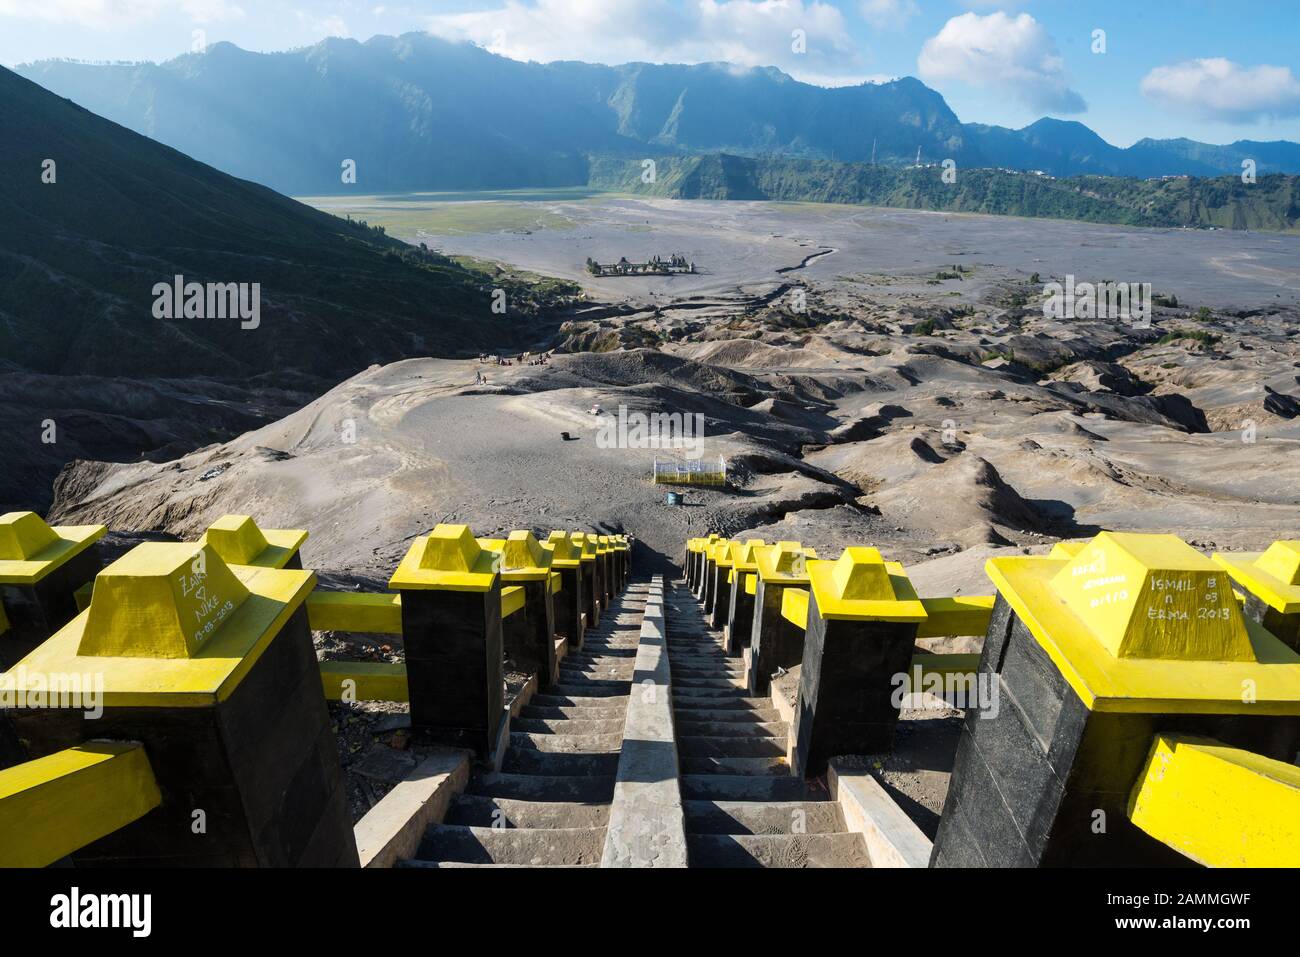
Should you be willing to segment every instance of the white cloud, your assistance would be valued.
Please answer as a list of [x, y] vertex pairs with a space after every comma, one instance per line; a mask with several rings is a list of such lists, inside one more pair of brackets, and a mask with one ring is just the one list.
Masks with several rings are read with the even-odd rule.
[[861, 0], [859, 10], [864, 20], [877, 30], [901, 30], [910, 18], [918, 14], [919, 10], [914, 0]]
[[1224, 58], [1204, 58], [1152, 69], [1141, 81], [1140, 88], [1146, 97], [1163, 105], [1207, 119], [1239, 124], [1253, 123], [1262, 119], [1300, 116], [1300, 83], [1288, 67], [1263, 65], [1246, 67]]
[[228, 0], [0, 0], [0, 16], [54, 23], [78, 24], [100, 29], [110, 29], [133, 25], [162, 15], [177, 14], [199, 24], [242, 19], [245, 15], [243, 9]]
[[828, 76], [816, 74], [800, 74], [799, 79], [803, 82], [829, 88], [856, 86], [864, 84], [880, 85], [890, 83], [900, 78], [896, 75], [886, 74], [839, 74]]
[[[607, 63], [725, 61], [742, 66], [777, 66], [799, 78], [862, 77], [862, 59], [847, 35], [846, 19], [837, 7], [822, 0], [623, 0], [617, 3], [601, 0], [502, 0], [501, 7], [479, 12], [436, 15], [428, 18], [428, 31], [444, 38], [471, 41], [512, 59], [546, 61], [574, 59]], [[795, 52], [793, 34], [800, 29], [806, 38], [806, 53]]]
[[350, 38], [349, 28], [343, 18], [338, 15], [328, 15], [319, 17], [301, 9], [295, 11], [298, 22], [305, 31], [313, 36]]
[[970, 12], [950, 19], [936, 36], [927, 39], [918, 58], [918, 70], [922, 78], [934, 84], [957, 81], [980, 87], [994, 87], [1013, 96], [1032, 109], [1054, 113], [1078, 113], [1087, 110], [1086, 102], [1069, 84], [1069, 79], [1054, 40], [1032, 16], [1025, 12], [1013, 17], [1001, 11], [983, 16]]

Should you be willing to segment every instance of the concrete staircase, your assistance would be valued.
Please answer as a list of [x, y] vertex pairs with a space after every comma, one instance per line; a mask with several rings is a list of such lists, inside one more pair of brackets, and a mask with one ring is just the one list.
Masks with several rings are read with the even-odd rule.
[[500, 771], [478, 770], [471, 777], [466, 791], [454, 799], [442, 824], [429, 826], [413, 860], [402, 862], [406, 866], [459, 867], [482, 866], [600, 866], [619, 759], [625, 715], [647, 591], [645, 582], [633, 582], [603, 615], [599, 626], [586, 632], [582, 649], [561, 659], [559, 681], [534, 695], [511, 723], [509, 746]]
[[720, 634], [706, 626], [698, 604], [682, 581], [666, 585], [669, 659], [671, 664], [674, 712], [690, 866], [712, 867], [870, 867], [870, 860], [861, 834], [848, 832], [838, 804], [827, 799], [825, 788], [813, 788], [791, 775], [786, 756], [788, 726], [769, 698], [747, 698], [742, 659], [725, 657]]

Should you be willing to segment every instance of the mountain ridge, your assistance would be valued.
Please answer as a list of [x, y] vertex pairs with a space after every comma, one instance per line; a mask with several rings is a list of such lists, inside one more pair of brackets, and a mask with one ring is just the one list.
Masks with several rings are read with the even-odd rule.
[[661, 160], [655, 184], [642, 183], [639, 163], [609, 159], [593, 159], [591, 185], [596, 188], [674, 199], [695, 199], [838, 203], [936, 211], [1046, 218], [1142, 227], [1243, 229], [1288, 231], [1300, 228], [1300, 177], [1268, 173], [1249, 186], [1232, 176], [1202, 179], [1181, 177], [1147, 181], [1120, 177], [1084, 176], [1062, 178], [997, 169], [961, 170], [953, 183], [944, 183], [935, 167], [896, 168], [804, 159], [713, 154]]
[[1063, 176], [1096, 175], [1141, 177], [1239, 175], [1243, 159], [1255, 159], [1258, 173], [1300, 173], [1300, 143], [1244, 141], [1220, 145], [1185, 140], [1142, 140], [1126, 148], [1114, 147], [1082, 123], [1045, 117], [1021, 129], [961, 122], [939, 93], [913, 77], [829, 89], [804, 83], [773, 67], [739, 69], [725, 63], [600, 65], [577, 61], [523, 62], [418, 32], [359, 41], [332, 38], [292, 51], [256, 54], [225, 42], [160, 64], [88, 64], [50, 60], [19, 66], [18, 73], [95, 112], [228, 172], [298, 196], [339, 190], [341, 161], [356, 160], [359, 187], [376, 192], [570, 186], [586, 184], [592, 156], [644, 157], [717, 153], [901, 165], [950, 158], [963, 168], [1001, 167]]

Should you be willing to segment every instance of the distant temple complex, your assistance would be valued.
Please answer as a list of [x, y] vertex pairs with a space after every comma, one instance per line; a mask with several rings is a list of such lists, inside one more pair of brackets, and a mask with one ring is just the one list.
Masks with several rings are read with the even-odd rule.
[[676, 273], [685, 273], [694, 274], [696, 270], [694, 262], [688, 262], [684, 256], [674, 254], [665, 259], [656, 255], [647, 262], [641, 263], [630, 262], [623, 256], [616, 264], [601, 264], [589, 256], [586, 261], [586, 270], [594, 276], [666, 275]]

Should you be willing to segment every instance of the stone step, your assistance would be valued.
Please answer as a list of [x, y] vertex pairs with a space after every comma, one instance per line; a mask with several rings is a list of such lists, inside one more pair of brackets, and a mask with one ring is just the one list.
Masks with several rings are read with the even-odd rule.
[[562, 734], [515, 731], [512, 724], [510, 739], [510, 747], [552, 753], [601, 752], [619, 752], [622, 740], [622, 731], [621, 727], [612, 733], [592, 734], [566, 733]]
[[770, 835], [687, 834], [687, 842], [690, 865], [700, 867], [764, 867], [768, 868], [847, 867], [865, 868], [872, 866], [862, 836], [855, 833], [829, 833], [831, 834]]
[[739, 679], [720, 677], [701, 678], [697, 677], [679, 677], [675, 672], [672, 676], [672, 683], [675, 690], [691, 691], [698, 690], [708, 691], [721, 690], [747, 693], [747, 685]]
[[[744, 699], [748, 697], [747, 689], [739, 687], [719, 688], [679, 687], [674, 683], [673, 690], [674, 700], [687, 703], [700, 702], [728, 702], [738, 699]], [[768, 706], [772, 705], [769, 699]]]
[[634, 674], [635, 668], [631, 665], [611, 667], [594, 667], [585, 669], [562, 666], [559, 670], [559, 682], [568, 685], [594, 680], [610, 682], [630, 682]]
[[600, 863], [570, 865], [544, 864], [537, 865], [529, 864], [499, 864], [493, 863], [485, 864], [471, 863], [456, 861], [441, 861], [399, 860], [395, 866], [399, 868], [429, 868], [433, 869], [496, 868], [533, 868], [595, 869], [600, 867]]
[[415, 859], [426, 861], [458, 861], [468, 863], [489, 863], [521, 865], [599, 864], [603, 851], [606, 828], [513, 829], [440, 824], [430, 826], [419, 844]]
[[723, 665], [713, 666], [702, 666], [680, 665], [675, 660], [672, 664], [672, 675], [675, 682], [680, 679], [692, 678], [696, 679], [741, 678], [744, 673], [744, 668], [739, 666], [727, 666]]
[[677, 743], [679, 755], [686, 758], [711, 757], [723, 758], [762, 757], [784, 757], [787, 752], [786, 738], [762, 737], [685, 735], [679, 729]]
[[563, 680], [561, 682], [548, 686], [545, 693], [549, 696], [559, 696], [573, 698], [595, 698], [627, 696], [630, 682], [575, 681]]
[[607, 652], [596, 655], [586, 655], [566, 656], [558, 661], [561, 666], [583, 667], [604, 666], [626, 666], [634, 663], [635, 656], [618, 653]]
[[699, 774], [683, 773], [680, 783], [682, 798], [688, 800], [738, 801], [755, 802], [778, 801], [803, 801], [809, 796], [806, 783], [792, 776], [756, 776], [717, 774]]
[[674, 705], [676, 709], [745, 709], [770, 713], [776, 711], [771, 698], [727, 694], [717, 695], [701, 695], [691, 692], [684, 693], [674, 689]]
[[804, 833], [809, 834], [845, 832], [846, 828], [838, 803], [830, 801], [801, 801], [753, 802], [687, 800], [683, 802], [688, 832], [700, 834], [750, 834], [763, 835]]
[[468, 794], [462, 794], [453, 801], [442, 823], [484, 827], [531, 828], [595, 828], [607, 826], [611, 807], [607, 804], [527, 801]]
[[622, 722], [626, 712], [626, 703], [617, 699], [609, 699], [609, 704], [605, 707], [544, 706], [529, 704], [520, 709], [520, 717], [524, 719], [545, 720], [549, 722], [556, 722], [564, 720], [606, 721], [616, 720]]
[[670, 652], [670, 660], [672, 664], [674, 678], [681, 674], [687, 677], [702, 677], [709, 678], [724, 677], [734, 671], [743, 670], [743, 662], [722, 657], [708, 659], [684, 656], [675, 652]]
[[[680, 717], [680, 712], [675, 721], [678, 737], [694, 736], [775, 738], [784, 743], [788, 736], [788, 726], [784, 721], [776, 720], [766, 722], [735, 720], [690, 720]], [[516, 721], [511, 724], [513, 728], [520, 722]], [[713, 712], [705, 712], [707, 716]]]
[[756, 724], [769, 724], [783, 721], [780, 713], [774, 709], [761, 710], [741, 708], [696, 708], [677, 706], [674, 709], [675, 720], [682, 722], [723, 722], [743, 725]]
[[623, 649], [613, 649], [609, 648], [599, 649], [599, 653], [594, 653], [591, 647], [585, 645], [582, 650], [568, 654], [561, 660], [563, 664], [571, 661], [578, 662], [587, 662], [607, 660], [615, 660], [619, 661], [635, 658], [635, 648]]
[[682, 773], [696, 774], [749, 775], [760, 776], [764, 775], [779, 776], [790, 774], [790, 765], [784, 757], [683, 757], [679, 760]]
[[535, 694], [530, 700], [529, 705], [537, 707], [557, 707], [569, 709], [584, 709], [588, 708], [606, 710], [617, 708], [621, 711], [626, 709], [626, 690], [622, 696], [608, 696], [570, 695], [553, 693], [549, 690]]
[[612, 776], [616, 774], [619, 756], [618, 751], [597, 753], [554, 753], [518, 748], [510, 748], [503, 759], [502, 770], [509, 773], [530, 774], [544, 776]]
[[621, 734], [624, 724], [624, 717], [620, 714], [617, 718], [608, 720], [559, 719], [515, 718], [511, 721], [511, 731], [545, 735], [566, 735]]
[[489, 797], [527, 801], [550, 802], [608, 803], [613, 799], [615, 780], [613, 775], [583, 777], [567, 775], [528, 774], [507, 772], [490, 772], [472, 776], [466, 788], [467, 793]]
[[635, 659], [631, 657], [602, 656], [597, 659], [582, 660], [562, 659], [559, 663], [560, 668], [578, 672], [598, 671], [612, 669], [629, 669], [634, 667]]

